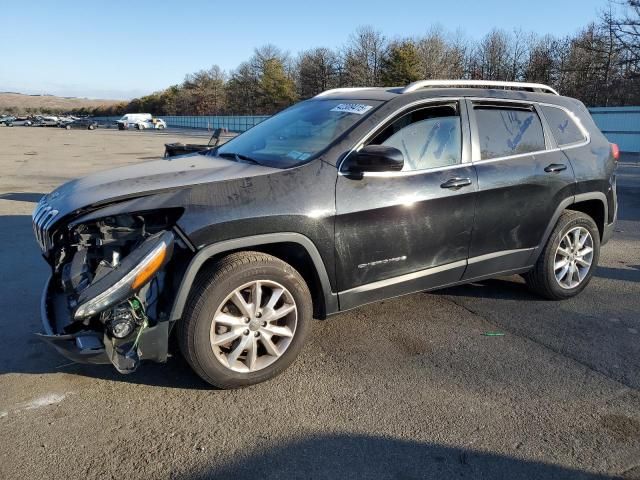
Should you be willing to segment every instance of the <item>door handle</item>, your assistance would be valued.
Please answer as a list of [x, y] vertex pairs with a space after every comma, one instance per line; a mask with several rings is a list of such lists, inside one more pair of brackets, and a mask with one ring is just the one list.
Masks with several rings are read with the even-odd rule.
[[567, 166], [564, 164], [549, 164], [544, 170], [545, 172], [550, 173], [557, 173], [561, 171], [567, 170]]
[[472, 181], [468, 178], [452, 178], [441, 184], [441, 188], [452, 189], [458, 189], [467, 186], [471, 185]]

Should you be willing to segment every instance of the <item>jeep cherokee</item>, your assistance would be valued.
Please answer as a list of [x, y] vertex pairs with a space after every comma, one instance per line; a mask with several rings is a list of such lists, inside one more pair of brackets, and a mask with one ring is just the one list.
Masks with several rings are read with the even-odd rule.
[[405, 87], [334, 89], [292, 106], [213, 150], [111, 170], [69, 182], [42, 198], [33, 215], [34, 232], [51, 271], [41, 300], [42, 338], [74, 362], [111, 363], [122, 373], [134, 371], [142, 360], [167, 361], [169, 335], [174, 332], [187, 363], [206, 381], [219, 388], [234, 388], [261, 382], [282, 372], [299, 355], [312, 321], [382, 299], [505, 275], [522, 274], [532, 290], [549, 299], [560, 300], [576, 295], [587, 286], [597, 265], [600, 248], [611, 236], [617, 211], [615, 170], [618, 151], [597, 128], [584, 105], [541, 84], [445, 80], [416, 82]]

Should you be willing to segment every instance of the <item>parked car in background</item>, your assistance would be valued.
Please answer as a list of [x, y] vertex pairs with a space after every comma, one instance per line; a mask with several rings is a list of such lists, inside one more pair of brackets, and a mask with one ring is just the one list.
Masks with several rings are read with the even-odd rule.
[[346, 88], [331, 90], [287, 109], [211, 151], [109, 170], [67, 183], [41, 199], [33, 214], [34, 233], [50, 269], [40, 308], [45, 333], [41, 338], [73, 361], [113, 364], [122, 374], [134, 371], [142, 360], [167, 361], [170, 332], [175, 332], [183, 356], [199, 376], [219, 388], [238, 388], [276, 377], [296, 359], [311, 329], [311, 321], [387, 298], [519, 273], [533, 292], [551, 301], [575, 297], [587, 287], [597, 267], [601, 248], [611, 237], [617, 216], [616, 169], [619, 151], [600, 131], [584, 105], [542, 84], [448, 80], [417, 82], [397, 88]]
[[36, 116], [33, 122], [33, 126], [40, 127], [58, 127], [60, 122], [59, 118], [56, 116]]
[[117, 121], [118, 127], [121, 130], [125, 130], [130, 128], [134, 128], [139, 130], [148, 129], [163, 129], [167, 126], [165, 121], [159, 118], [155, 118], [150, 114], [140, 113], [138, 114], [125, 114], [121, 119]]
[[13, 126], [31, 126], [33, 125], [33, 121], [31, 118], [27, 117], [17, 117], [12, 123]]
[[11, 126], [13, 125], [13, 123], [16, 119], [16, 117], [12, 116], [3, 116], [1, 117], [0, 118], [0, 125]]
[[143, 122], [137, 125], [136, 124], [136, 128], [141, 129], [165, 129], [167, 126], [166, 122], [162, 119], [158, 118], [152, 118], [151, 121], [147, 122]]
[[93, 130], [98, 127], [98, 122], [90, 118], [81, 118], [79, 119], [60, 123], [60, 127], [68, 130], [73, 129], [84, 129]]

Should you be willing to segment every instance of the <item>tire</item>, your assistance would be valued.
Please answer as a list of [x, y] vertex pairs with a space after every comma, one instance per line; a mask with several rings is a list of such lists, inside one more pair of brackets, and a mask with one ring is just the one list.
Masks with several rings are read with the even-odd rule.
[[[568, 210], [561, 215], [535, 265], [531, 271], [523, 275], [530, 290], [545, 298], [552, 300], [562, 300], [576, 296], [588, 285], [598, 264], [600, 249], [600, 236], [599, 231], [593, 219], [589, 216], [581, 212]], [[568, 249], [565, 237], [570, 231], [574, 237], [576, 230], [581, 234], [588, 232], [589, 236], [582, 249], [578, 248], [575, 255], [568, 257], [563, 256]], [[564, 265], [556, 270], [556, 265], [560, 265], [565, 259], [569, 262], [567, 275], [560, 281], [556, 275], [562, 275]], [[584, 270], [584, 274], [572, 271], [571, 262]], [[591, 255], [580, 256], [579, 254], [588, 250], [588, 247], [592, 249]], [[588, 269], [583, 263], [586, 259], [590, 259]], [[580, 263], [572, 262], [572, 258], [578, 258]], [[558, 249], [562, 241], [562, 246], [563, 253]]]
[[89, 125], [88, 128], [88, 130], [94, 130], [95, 128], [95, 126], [93, 125]]
[[6, 126], [11, 127], [15, 126], [12, 124], [14, 123], [7, 123]]
[[140, 124], [136, 124], [135, 128], [138, 130], [142, 130], [142, 126]]
[[71, 126], [70, 125], [66, 125], [65, 128], [67, 130], [71, 130]]
[[[299, 273], [288, 264], [272, 256], [257, 252], [238, 252], [224, 257], [198, 275], [178, 327], [178, 338], [181, 352], [194, 371], [204, 380], [215, 387], [223, 389], [241, 388], [268, 380], [278, 375], [291, 365], [301, 350], [310, 331], [313, 312], [311, 296], [307, 285]], [[242, 314], [236, 300], [231, 300], [232, 296], [246, 286], [241, 292], [246, 311], [256, 312], [248, 316]], [[256, 284], [261, 292], [261, 308], [255, 310], [253, 303]], [[213, 343], [223, 340], [225, 335], [233, 337], [228, 344], [217, 345]], [[218, 322], [219, 317], [233, 320], [222, 325]], [[269, 320], [286, 311], [291, 312], [276, 320]], [[287, 335], [280, 336], [274, 333], [276, 328], [281, 332]], [[278, 298], [277, 302], [270, 308], [271, 300]], [[254, 347], [244, 349], [244, 344]]]

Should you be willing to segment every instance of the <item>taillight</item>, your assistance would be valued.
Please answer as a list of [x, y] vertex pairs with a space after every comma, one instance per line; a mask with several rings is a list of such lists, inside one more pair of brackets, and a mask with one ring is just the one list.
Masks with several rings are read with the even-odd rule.
[[617, 162], [619, 160], [620, 156], [620, 150], [618, 145], [614, 143], [612, 143], [611, 146], [612, 155], [614, 159]]

